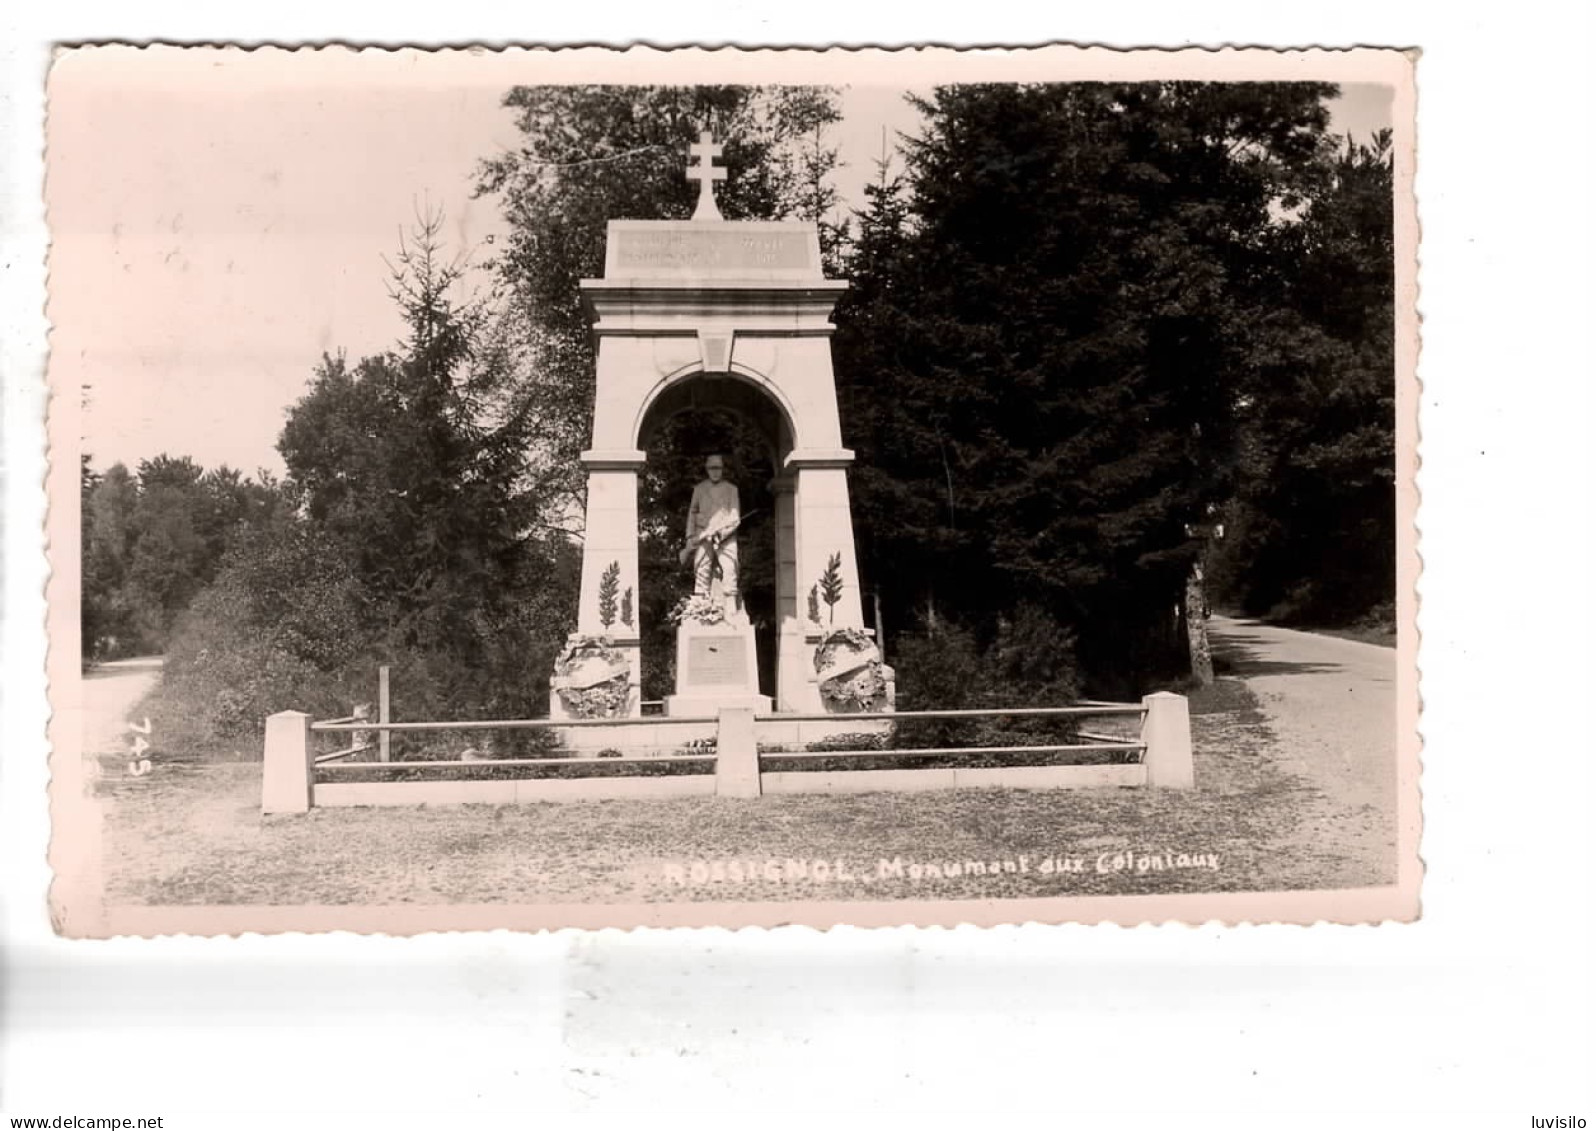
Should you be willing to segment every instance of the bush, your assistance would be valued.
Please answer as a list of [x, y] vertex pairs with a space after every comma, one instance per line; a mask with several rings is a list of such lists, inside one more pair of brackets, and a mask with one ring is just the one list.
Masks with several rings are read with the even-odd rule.
[[1352, 627], [1362, 631], [1384, 633], [1394, 636], [1397, 631], [1396, 608], [1395, 600], [1381, 602], [1371, 608], [1355, 621]]
[[[265, 530], [247, 533], [227, 556], [213, 584], [196, 599], [173, 633], [158, 701], [170, 743], [189, 756], [214, 757], [219, 750], [259, 750], [266, 716], [286, 709], [302, 710], [317, 718], [346, 717], [356, 703], [375, 703], [379, 665], [390, 665], [393, 717], [402, 720], [454, 720], [537, 717], [546, 713], [546, 673], [551, 671], [559, 640], [546, 626], [563, 614], [568, 579], [558, 565], [519, 602], [499, 601], [472, 607], [437, 606], [422, 616], [405, 616], [370, 593], [312, 524], [286, 517]], [[555, 753], [560, 741], [551, 730], [515, 730], [495, 735], [494, 757], [531, 757]], [[437, 737], [397, 733], [392, 741], [395, 758], [431, 757]]]
[[[900, 710], [1066, 706], [1078, 699], [1080, 680], [1071, 631], [1039, 606], [1023, 604], [999, 620], [990, 642], [983, 647], [971, 631], [954, 623], [900, 637], [893, 661], [897, 675]], [[899, 724], [898, 743], [901, 748], [1017, 744], [1044, 741], [1059, 743], [1072, 740], [1076, 729], [1069, 719], [1010, 719], [971, 720], [904, 720]]]
[[887, 748], [888, 738], [887, 734], [876, 732], [847, 732], [812, 741], [804, 748], [811, 752], [845, 751], [858, 750], [883, 750]]
[[353, 703], [374, 698], [375, 676], [368, 621], [370, 604], [356, 580], [297, 523], [286, 521], [244, 537], [226, 559], [214, 583], [200, 595], [179, 622], [168, 649], [161, 701], [190, 744], [247, 744], [258, 750], [265, 717], [279, 710], [300, 709], [322, 718], [347, 715]]

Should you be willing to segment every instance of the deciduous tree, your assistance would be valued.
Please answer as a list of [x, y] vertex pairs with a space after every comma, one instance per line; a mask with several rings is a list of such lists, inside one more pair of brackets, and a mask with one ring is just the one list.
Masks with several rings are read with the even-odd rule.
[[1366, 143], [1346, 137], [1327, 155], [1325, 174], [1305, 197], [1299, 221], [1277, 229], [1278, 254], [1270, 288], [1280, 297], [1280, 309], [1259, 336], [1268, 341], [1290, 340], [1240, 404], [1242, 472], [1227, 513], [1226, 536], [1217, 548], [1218, 579], [1229, 597], [1249, 613], [1319, 623], [1343, 623], [1392, 603], [1395, 595], [1395, 424], [1393, 206], [1390, 132], [1385, 130]]

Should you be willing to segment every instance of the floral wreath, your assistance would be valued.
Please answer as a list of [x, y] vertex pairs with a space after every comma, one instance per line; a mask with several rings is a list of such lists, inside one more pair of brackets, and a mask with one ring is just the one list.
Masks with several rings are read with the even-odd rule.
[[828, 632], [816, 648], [814, 660], [817, 675], [827, 670], [838, 653], [844, 652], [861, 658], [862, 662], [844, 674], [821, 680], [819, 688], [822, 699], [828, 710], [841, 713], [886, 711], [888, 704], [888, 683], [885, 669], [873, 639], [860, 628], [840, 628]]
[[727, 621], [724, 605], [708, 596], [695, 594], [681, 599], [674, 607], [668, 615], [669, 622], [675, 625], [691, 622], [707, 626], [723, 624]]
[[[580, 718], [615, 718], [624, 714], [630, 700], [630, 668], [626, 655], [614, 646], [610, 637], [581, 636], [572, 640], [555, 664], [555, 689], [566, 709], [572, 716]], [[568, 684], [569, 679], [595, 663], [610, 668], [612, 675], [583, 687], [575, 687]]]

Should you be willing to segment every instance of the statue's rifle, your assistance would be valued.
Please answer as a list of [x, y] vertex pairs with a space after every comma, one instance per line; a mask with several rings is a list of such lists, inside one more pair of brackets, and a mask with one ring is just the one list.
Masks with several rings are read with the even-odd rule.
[[757, 513], [759, 508], [753, 508], [734, 517], [727, 519], [707, 528], [689, 540], [679, 553], [679, 564], [685, 565], [699, 546], [710, 543], [717, 547], [719, 543], [735, 531], [742, 521], [751, 515]]

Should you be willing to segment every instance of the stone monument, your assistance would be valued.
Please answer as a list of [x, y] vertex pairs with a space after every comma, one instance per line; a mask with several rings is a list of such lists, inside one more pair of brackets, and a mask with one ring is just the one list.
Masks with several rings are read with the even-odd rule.
[[[638, 581], [638, 475], [646, 460], [643, 444], [659, 424], [685, 409], [722, 409], [738, 414], [762, 435], [774, 456], [777, 657], [774, 695], [760, 694], [752, 628], [737, 599], [735, 541], [717, 577], [709, 554], [710, 588], [687, 603], [678, 635], [676, 694], [666, 701], [668, 715], [711, 716], [723, 705], [792, 712], [891, 709], [891, 677], [864, 626], [846, 471], [854, 456], [842, 444], [830, 348], [831, 312], [847, 282], [824, 278], [816, 224], [802, 221], [727, 221], [721, 217], [712, 187], [728, 173], [712, 163], [722, 150], [706, 132], [689, 150], [688, 178], [699, 182], [698, 207], [690, 221], [609, 221], [604, 276], [580, 284], [596, 338], [597, 372], [591, 447], [581, 457], [587, 471], [586, 520], [577, 626], [551, 684], [552, 717], [622, 717], [639, 715], [639, 632], [630, 617]], [[844, 697], [824, 693], [841, 680], [848, 681]]]
[[705, 461], [706, 478], [695, 487], [689, 509], [682, 558], [692, 564], [694, 579], [693, 596], [681, 607], [676, 652], [676, 691], [664, 704], [667, 716], [710, 716], [724, 706], [747, 706], [759, 713], [770, 713], [771, 697], [759, 694], [754, 629], [741, 604], [738, 586], [738, 554], [737, 529], [742, 519], [740, 497], [736, 485], [724, 479], [724, 456], [712, 452]]

